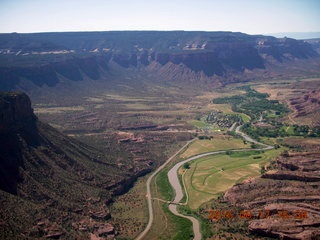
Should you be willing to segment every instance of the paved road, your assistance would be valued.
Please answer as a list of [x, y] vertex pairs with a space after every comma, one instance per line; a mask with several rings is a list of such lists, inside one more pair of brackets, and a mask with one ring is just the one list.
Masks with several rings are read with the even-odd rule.
[[191, 216], [187, 216], [180, 214], [177, 210], [177, 204], [180, 202], [184, 195], [183, 192], [182, 187], [179, 181], [178, 174], [178, 169], [185, 163], [196, 159], [215, 154], [223, 153], [226, 151], [218, 151], [214, 152], [211, 152], [198, 155], [187, 159], [174, 165], [174, 167], [169, 170], [168, 174], [168, 178], [170, 183], [176, 194], [172, 204], [169, 204], [169, 210], [174, 214], [180, 217], [182, 217], [190, 220], [193, 224], [194, 240], [201, 240], [202, 236], [201, 234], [199, 221], [195, 218]]
[[[197, 155], [178, 163], [171, 168], [168, 173], [168, 178], [171, 185], [175, 192], [176, 193], [175, 198], [173, 201], [174, 204], [170, 204], [169, 206], [169, 210], [174, 214], [178, 216], [183, 217], [192, 221], [193, 227], [194, 236], [193, 240], [201, 240], [202, 236], [201, 234], [199, 221], [195, 218], [190, 216], [186, 216], [181, 214], [177, 211], [177, 205], [181, 200], [183, 197], [183, 191], [178, 176], [178, 170], [184, 163], [197, 159], [207, 156], [212, 155], [223, 153], [227, 152], [223, 150], [224, 151], [215, 151]], [[236, 133], [240, 134], [243, 138], [249, 142], [262, 145], [263, 146], [262, 150], [268, 150], [273, 149], [273, 146], [271, 146], [264, 144], [258, 142], [253, 139], [240, 131], [241, 126], [236, 127]], [[238, 150], [232, 150], [236, 152], [247, 151], [249, 150], [247, 149], [240, 149]], [[257, 150], [257, 151], [261, 150], [261, 148], [259, 149], [251, 149], [253, 150]], [[235, 127], [234, 125], [233, 128]]]
[[235, 131], [236, 133], [241, 135], [246, 141], [257, 144], [263, 146], [263, 148], [258, 150], [269, 150], [274, 148], [275, 147], [265, 144], [261, 143], [253, 139], [249, 136], [240, 131], [241, 125], [239, 127], [238, 125]]
[[146, 182], [147, 190], [147, 198], [149, 213], [149, 218], [148, 223], [146, 227], [143, 232], [140, 233], [136, 239], [136, 240], [140, 240], [143, 239], [150, 229], [152, 225], [154, 216], [153, 213], [152, 202], [152, 198], [151, 194], [150, 185], [152, 178], [159, 172], [174, 158], [182, 151], [191, 143], [196, 140], [194, 139], [190, 141], [189, 141], [178, 151], [172, 156], [162, 165], [147, 179], [147, 184]]
[[[195, 218], [190, 216], [186, 216], [181, 214], [177, 211], [177, 205], [183, 197], [183, 192], [178, 177], [178, 170], [184, 163], [200, 158], [207, 156], [223, 153], [227, 151], [217, 151], [205, 153], [194, 156], [176, 164], [169, 170], [168, 175], [169, 181], [176, 194], [174, 201], [173, 199], [173, 204], [169, 204], [169, 209], [172, 213], [176, 215], [190, 220], [193, 224], [194, 240], [201, 240], [202, 236], [200, 230], [200, 226], [199, 221]], [[144, 231], [140, 233], [136, 240], [141, 240], [145, 236], [152, 226], [153, 218], [152, 198], [150, 188], [150, 184], [153, 177], [160, 171], [174, 158], [182, 151], [192, 142], [196, 139], [193, 139], [186, 144], [177, 152], [171, 157], [162, 165], [148, 178], [147, 183], [147, 196], [149, 212], [149, 220], [147, 226]], [[268, 145], [263, 144], [256, 141], [240, 131], [240, 125], [236, 129], [236, 133], [240, 134], [246, 141], [262, 145], [265, 148], [255, 149], [249, 149], [252, 150], [256, 150], [256, 151], [273, 149], [273, 147]], [[244, 151], [248, 151], [248, 149], [240, 149], [238, 150], [233, 150], [231, 151], [239, 152]]]
[[230, 126], [229, 131], [233, 131], [237, 124], [237, 122], [233, 123], [231, 127]]

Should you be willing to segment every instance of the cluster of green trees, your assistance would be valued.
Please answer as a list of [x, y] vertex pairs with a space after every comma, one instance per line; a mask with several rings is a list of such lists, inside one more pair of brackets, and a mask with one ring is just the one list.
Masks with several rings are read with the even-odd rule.
[[249, 135], [256, 139], [258, 139], [261, 137], [268, 137], [273, 138], [291, 136], [315, 137], [320, 137], [320, 127], [316, 127], [312, 128], [308, 126], [304, 125], [299, 126], [299, 125], [292, 125], [293, 131], [289, 131], [285, 130], [290, 127], [289, 126], [278, 123], [273, 127], [272, 128], [266, 127], [262, 127], [254, 126], [250, 124], [247, 123], [243, 125], [242, 130], [243, 131]]
[[320, 137], [320, 127], [313, 127], [313, 128], [306, 125], [300, 125], [302, 126], [297, 125], [293, 125], [293, 129], [294, 135], [298, 136], [311, 137]]
[[266, 117], [268, 112], [271, 112], [278, 116], [281, 116], [290, 111], [283, 105], [276, 100], [268, 100], [269, 95], [264, 93], [260, 93], [256, 91], [249, 86], [245, 86], [240, 89], [246, 91], [246, 93], [242, 95], [238, 95], [227, 97], [214, 99], [212, 102], [216, 104], [231, 104], [232, 110], [240, 113], [244, 113], [250, 116], [252, 120], [257, 120], [262, 114]]
[[198, 139], [201, 140], [212, 140], [213, 138], [213, 136], [209, 136], [202, 135], [198, 136]]
[[[242, 130], [249, 135], [258, 140], [261, 137], [268, 137], [273, 138], [291, 136], [316, 137], [320, 137], [320, 127], [314, 127], [314, 128], [304, 125], [299, 126], [299, 125], [288, 126], [283, 124], [279, 119], [290, 111], [285, 105], [280, 103], [276, 100], [272, 100], [266, 99], [270, 96], [264, 93], [260, 93], [256, 91], [249, 86], [243, 86], [243, 87], [238, 88], [247, 92], [244, 94], [221, 98], [214, 99], [212, 102], [216, 104], [231, 104], [232, 110], [240, 113], [244, 113], [250, 116], [252, 121], [243, 125]], [[258, 120], [262, 117], [263, 121], [271, 125], [269, 126], [265, 126], [261, 127], [252, 125], [251, 123]]]

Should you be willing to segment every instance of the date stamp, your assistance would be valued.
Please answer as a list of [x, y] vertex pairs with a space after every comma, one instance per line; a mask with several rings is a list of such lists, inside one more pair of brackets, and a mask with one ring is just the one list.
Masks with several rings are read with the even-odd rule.
[[[271, 211], [269, 210], [260, 210], [258, 214], [254, 215], [251, 210], [242, 210], [238, 212], [234, 212], [233, 210], [220, 210], [215, 209], [208, 212], [210, 213], [209, 217], [212, 221], [216, 220], [214, 221], [225, 219], [235, 219], [235, 218], [248, 220], [253, 219], [268, 219], [271, 215]], [[308, 217], [308, 213], [306, 210], [297, 210], [292, 211], [284, 210], [278, 210], [276, 214], [272, 214], [279, 218], [284, 219], [291, 219], [300, 220], [307, 219]]]

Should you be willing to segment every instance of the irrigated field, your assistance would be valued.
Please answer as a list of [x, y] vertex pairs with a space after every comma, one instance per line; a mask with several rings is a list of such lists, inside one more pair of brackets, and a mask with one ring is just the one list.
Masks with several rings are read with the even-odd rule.
[[192, 156], [202, 153], [210, 152], [214, 151], [223, 150], [237, 149], [242, 148], [248, 148], [251, 146], [249, 145], [244, 143], [242, 139], [233, 137], [228, 135], [218, 134], [214, 134], [212, 140], [197, 140], [190, 145], [180, 156], [181, 158], [185, 159]]
[[213, 198], [217, 198], [220, 194], [235, 184], [244, 180], [250, 177], [255, 177], [260, 175], [261, 167], [273, 159], [283, 151], [283, 149], [278, 149], [265, 152], [258, 152], [251, 151], [217, 155], [205, 157], [195, 161], [190, 164], [190, 167], [184, 175], [184, 179], [189, 197], [188, 205], [189, 205], [191, 209], [196, 209], [202, 204]]

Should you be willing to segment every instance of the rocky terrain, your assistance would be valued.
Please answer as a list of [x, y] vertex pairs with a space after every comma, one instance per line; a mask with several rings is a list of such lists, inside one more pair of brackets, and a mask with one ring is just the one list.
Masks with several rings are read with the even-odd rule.
[[319, 194], [320, 186], [320, 180], [319, 176], [320, 168], [320, 156], [319, 152], [299, 152], [291, 153], [289, 152], [278, 158], [273, 166], [268, 167], [273, 169], [268, 171], [260, 178], [256, 179], [250, 179], [233, 187], [225, 193], [224, 200], [231, 204], [237, 208], [250, 210], [252, 215], [248, 223], [249, 231], [258, 235], [278, 238], [283, 239], [319, 239], [320, 235], [319, 227], [320, 225], [320, 198]]
[[246, 81], [257, 77], [262, 78], [278, 77], [284, 74], [288, 76], [295, 75], [315, 75], [319, 73], [319, 53], [309, 43], [288, 38], [278, 39], [273, 37], [230, 32], [186, 32], [182, 31], [164, 32], [134, 32], [49, 33], [27, 34], [0, 34], [0, 89], [12, 89], [20, 86], [26, 79], [36, 86], [54, 86], [65, 80], [78, 81], [85, 79], [101, 80], [110, 78], [114, 69], [134, 69], [144, 74], [149, 74], [160, 79], [194, 82], [208, 86], [219, 86], [231, 82]]
[[133, 163], [121, 164], [110, 160], [107, 154], [64, 135], [48, 125], [39, 121], [33, 112], [30, 100], [26, 94], [17, 92], [7, 92], [0, 95], [0, 192], [0, 201], [1, 205], [0, 214], [0, 239], [19, 239], [52, 238], [87, 239], [106, 235], [110, 238], [116, 234], [112, 225], [106, 221], [111, 217], [107, 206], [115, 195], [123, 193], [130, 187], [137, 177], [145, 174], [152, 169], [143, 161], [137, 161]]
[[319, 38], [315, 38], [313, 39], [309, 39], [304, 41], [312, 45], [315, 50], [319, 53], [320, 53], [320, 40]]
[[[0, 90], [24, 90], [31, 96], [38, 118], [34, 115], [28, 95], [21, 93], [0, 93], [0, 239], [29, 239], [42, 238], [85, 239], [114, 238], [117, 233], [116, 224], [112, 225], [108, 206], [114, 196], [126, 192], [137, 178], [155, 169], [182, 143], [194, 137], [194, 127], [188, 122], [204, 115], [201, 106], [206, 104], [206, 99], [197, 99], [197, 94], [231, 83], [262, 79], [319, 76], [320, 62], [318, 45], [287, 38], [279, 39], [272, 37], [229, 32], [115, 32], [12, 34], [0, 34]], [[275, 166], [278, 170], [265, 173], [264, 178], [252, 180], [236, 186], [226, 193], [225, 198], [230, 204], [249, 209], [258, 216], [265, 207], [269, 207], [272, 213], [269, 219], [253, 219], [249, 224], [252, 232], [262, 235], [294, 238], [317, 236], [319, 223], [319, 195], [319, 153], [319, 143], [315, 141], [312, 146], [308, 142], [294, 139], [286, 140], [288, 145], [296, 146], [309, 152], [298, 155], [287, 155], [279, 159]], [[296, 111], [292, 114], [318, 114], [319, 90], [310, 90], [298, 96], [290, 96], [289, 104]], [[308, 218], [290, 219], [276, 218], [279, 211], [308, 211]], [[233, 117], [222, 115], [217, 118], [214, 114], [208, 120], [228, 128]], [[288, 223], [291, 232], [276, 221]]]
[[310, 115], [311, 115], [315, 116], [313, 117], [314, 121], [310, 124], [313, 126], [320, 126], [320, 96], [320, 89], [315, 89], [304, 93], [288, 100], [291, 108], [294, 111], [293, 116], [295, 118], [304, 118]]

